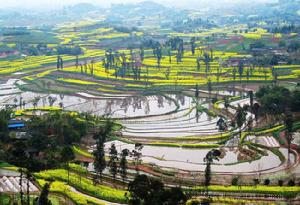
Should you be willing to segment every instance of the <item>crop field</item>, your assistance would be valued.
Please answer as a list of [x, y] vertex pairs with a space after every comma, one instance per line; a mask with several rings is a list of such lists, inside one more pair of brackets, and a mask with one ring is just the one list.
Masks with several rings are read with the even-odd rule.
[[[148, 176], [162, 180], [168, 188], [182, 186], [185, 194], [195, 195], [190, 201], [202, 201], [198, 194], [205, 197], [212, 193], [217, 194], [209, 199], [214, 203], [251, 203], [250, 199], [236, 198], [226, 198], [226, 194], [261, 197], [266, 194], [272, 201], [276, 197], [283, 199], [299, 197], [299, 186], [286, 186], [292, 179], [298, 183], [299, 159], [299, 145], [291, 144], [297, 148], [290, 149], [286, 136], [288, 131], [299, 132], [299, 119], [289, 122], [283, 113], [276, 113], [281, 107], [276, 105], [263, 109], [263, 103], [273, 97], [282, 100], [285, 96], [268, 96], [262, 100], [258, 94], [262, 86], [282, 86], [292, 93], [289, 98], [296, 98], [299, 94], [300, 75], [299, 50], [293, 51], [293, 42], [299, 39], [299, 33], [280, 32], [278, 28], [272, 30], [267, 27], [269, 22], [261, 20], [255, 24], [237, 23], [215, 26], [213, 21], [195, 21], [191, 17], [182, 25], [178, 22], [172, 24], [159, 14], [150, 20], [145, 17], [129, 19], [117, 24], [101, 16], [71, 23], [63, 23], [44, 29], [22, 28], [20, 34], [12, 28], [7, 29], [10, 33], [0, 36], [0, 48], [4, 49], [0, 56], [0, 109], [12, 108], [11, 116], [18, 120], [28, 121], [36, 116], [42, 117], [50, 113], [68, 113], [77, 122], [85, 122], [87, 131], [73, 136], [77, 140], [57, 143], [53, 156], [60, 158], [65, 148], [74, 154], [74, 159], [56, 167], [34, 172], [33, 176], [40, 187], [50, 182], [50, 193], [67, 198], [77, 205], [128, 204], [128, 199], [132, 196], [125, 187], [140, 172]], [[50, 136], [51, 140], [64, 140], [64, 129], [70, 128], [66, 119], [59, 117], [64, 127], [58, 130], [57, 139], [55, 133], [56, 129], [46, 123], [43, 136]], [[113, 162], [107, 161], [99, 176], [99, 168], [93, 163], [98, 159], [95, 153], [101, 141], [104, 160], [112, 160], [115, 145], [118, 166], [112, 167]], [[121, 177], [121, 154], [125, 149], [131, 153], [127, 155], [128, 178]], [[9, 174], [22, 171], [13, 165], [0, 161], [0, 171]], [[111, 119], [114, 124], [109, 132], [102, 127], [106, 119]], [[213, 184], [204, 186], [208, 171], [212, 173]], [[15, 130], [9, 137], [17, 142], [19, 136]], [[180, 27], [190, 27], [189, 23], [202, 25], [196, 28], [183, 29]], [[241, 185], [231, 182], [236, 178], [241, 179]], [[286, 181], [284, 186], [277, 184], [283, 177]], [[219, 151], [218, 156], [209, 156], [213, 151]], [[263, 185], [265, 178], [274, 180]], [[100, 140], [96, 137], [103, 134], [106, 138]], [[262, 180], [253, 186], [253, 179]], [[136, 27], [127, 27], [131, 24], [142, 24]], [[293, 104], [293, 112], [298, 102], [288, 102]], [[114, 167], [117, 176], [110, 175]], [[61, 199], [54, 197], [54, 205]], [[139, 153], [134, 152], [141, 146]], [[98, 120], [90, 122], [90, 118]], [[43, 157], [43, 153], [35, 157]]]

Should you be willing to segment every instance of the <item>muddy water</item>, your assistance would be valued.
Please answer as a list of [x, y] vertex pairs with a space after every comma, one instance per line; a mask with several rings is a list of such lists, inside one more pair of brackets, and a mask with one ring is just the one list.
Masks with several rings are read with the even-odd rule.
[[[30, 92], [23, 92], [13, 85], [11, 81], [7, 83], [0, 85], [0, 105], [17, 105], [17, 109], [23, 109], [35, 107], [40, 107], [51, 106], [62, 107], [67, 110], [82, 112], [87, 112], [98, 115], [110, 115], [115, 118], [138, 117], [156, 115], [160, 115], [174, 111], [177, 107], [175, 103], [170, 99], [160, 95], [152, 96], [142, 96], [111, 99], [104, 98], [92, 99], [68, 95], [58, 94], [46, 94]], [[35, 105], [34, 103], [35, 99], [38, 99]]]
[[[142, 151], [143, 157], [143, 162], [149, 163], [153, 163], [161, 167], [165, 167], [178, 169], [192, 171], [205, 171], [205, 165], [203, 160], [206, 155], [211, 149], [188, 149], [168, 147], [164, 147], [144, 146]], [[268, 152], [268, 155], [263, 157], [259, 160], [251, 162], [237, 163], [237, 150], [233, 149], [225, 148], [226, 154], [220, 161], [216, 161], [212, 168], [213, 172], [224, 173], [241, 173], [239, 174], [248, 173], [253, 173], [266, 171], [267, 172], [276, 170], [280, 169], [281, 162], [279, 158], [271, 152]], [[118, 141], [114, 141], [106, 143], [106, 149], [108, 149], [113, 142], [116, 146], [119, 152], [123, 149], [134, 150], [134, 144], [128, 144]], [[281, 152], [285, 154], [287, 153], [287, 149], [280, 149]], [[296, 161], [292, 157], [292, 162]]]

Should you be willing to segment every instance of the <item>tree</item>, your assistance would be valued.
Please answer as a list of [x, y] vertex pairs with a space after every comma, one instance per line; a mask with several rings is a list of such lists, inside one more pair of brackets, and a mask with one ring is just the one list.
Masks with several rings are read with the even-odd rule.
[[237, 70], [236, 70], [235, 66], [232, 71], [233, 79], [233, 80], [235, 84]]
[[276, 87], [278, 79], [278, 74], [276, 70], [275, 70], [273, 66], [272, 69], [273, 82]]
[[290, 112], [286, 112], [285, 114], [285, 118], [284, 120], [286, 128], [286, 133], [285, 131], [286, 138], [288, 145], [288, 165], [290, 162], [290, 157], [291, 147], [291, 143], [293, 139], [292, 133], [293, 129], [293, 117], [291, 113]]
[[60, 56], [57, 56], [57, 70], [59, 70], [60, 66]]
[[12, 111], [8, 109], [2, 109], [4, 110], [0, 110], [0, 140], [3, 141], [7, 141], [8, 139], [8, 125], [9, 121]]
[[131, 198], [129, 202], [129, 204], [136, 205], [174, 205], [185, 204], [187, 198], [180, 187], [174, 187], [170, 189], [165, 189], [164, 184], [160, 181], [156, 179], [147, 177], [146, 175], [139, 175], [135, 177], [135, 179], [128, 184], [128, 190], [130, 193]]
[[248, 92], [250, 100], [250, 110], [252, 111], [253, 110], [254, 100], [254, 94], [252, 90]]
[[48, 98], [49, 106], [52, 107], [56, 101], [58, 99], [56, 97], [48, 96]]
[[90, 73], [91, 76], [95, 75], [94, 74], [94, 67], [95, 61], [93, 60], [91, 60], [90, 64], [88, 66]]
[[240, 61], [238, 65], [238, 71], [240, 79], [240, 84], [241, 82], [242, 77], [244, 70], [244, 63]]
[[123, 180], [124, 183], [127, 177], [127, 157], [129, 156], [130, 152], [128, 149], [123, 149], [120, 155], [119, 172]]
[[69, 162], [75, 159], [75, 155], [71, 147], [69, 146], [64, 146], [61, 152], [61, 160], [64, 164], [65, 163], [68, 173], [68, 184], [69, 182], [69, 178], [70, 174], [69, 167]]
[[157, 65], [159, 69], [160, 67], [162, 56], [162, 49], [160, 45], [158, 45], [155, 49], [155, 53], [157, 60]]
[[141, 163], [141, 159], [142, 155], [141, 150], [143, 149], [143, 145], [139, 143], [136, 143], [135, 145], [135, 149], [131, 152], [131, 156], [133, 157], [135, 164], [135, 166], [136, 170], [138, 176], [139, 174], [139, 164]]
[[211, 97], [212, 87], [212, 83], [210, 78], [209, 78], [207, 83], [207, 87], [209, 94], [210, 99]]
[[264, 182], [265, 187], [266, 186], [270, 185], [270, 179], [265, 179]]
[[30, 205], [30, 182], [32, 179], [32, 175], [29, 170], [25, 170], [26, 182], [27, 180], [26, 187], [26, 193], [27, 201], [27, 205]]
[[140, 49], [140, 53], [141, 61], [144, 61], [144, 48], [141, 44]]
[[206, 196], [208, 196], [208, 186], [210, 185], [211, 177], [211, 164], [212, 164], [214, 160], [219, 160], [219, 155], [220, 157], [221, 153], [219, 150], [214, 149], [210, 151], [209, 151], [205, 157], [204, 159], [203, 159], [206, 164], [205, 173], [205, 180], [204, 184], [206, 188]]
[[62, 69], [63, 69], [63, 61], [62, 57], [58, 55], [57, 58], [57, 70]]
[[238, 175], [237, 177], [233, 177], [231, 183], [232, 186], [238, 186], [240, 177]]
[[178, 63], [182, 61], [182, 59], [184, 52], [183, 40], [181, 38], [178, 42], [178, 46], [176, 58], [177, 62]]
[[118, 171], [117, 167], [118, 157], [118, 152], [116, 148], [115, 144], [111, 144], [111, 146], [109, 150], [109, 160], [108, 165], [110, 169], [109, 170], [115, 180], [117, 172]]
[[286, 109], [291, 107], [290, 106], [291, 102], [295, 101], [291, 95], [291, 92], [286, 88], [278, 86], [266, 86], [262, 87], [257, 91], [255, 95], [259, 101], [260, 103], [261, 110], [264, 114], [269, 115], [281, 115], [285, 113]]
[[[218, 129], [220, 132], [224, 132], [227, 128], [227, 126], [224, 119], [223, 119], [221, 116], [217, 122]], [[222, 136], [222, 133], [221, 134]]]
[[164, 73], [167, 80], [168, 79], [169, 79], [171, 71], [170, 67], [166, 68]]
[[250, 70], [248, 68], [246, 72], [247, 83], [249, 83], [250, 76], [251, 74], [250, 75]]
[[205, 71], [207, 75], [208, 73], [209, 71], [210, 73], [210, 61], [211, 61], [210, 57], [208, 53], [204, 53], [204, 62], [206, 67]]
[[137, 205], [143, 204], [146, 205], [151, 205], [154, 199], [156, 202], [152, 204], [161, 204], [162, 193], [164, 189], [164, 184], [159, 181], [158, 180], [149, 178], [145, 175], [137, 175], [133, 181], [128, 184], [128, 191], [130, 192], [131, 198], [130, 204]]
[[191, 44], [191, 51], [193, 56], [195, 53], [195, 47], [196, 49], [195, 43], [196, 39], [195, 41], [195, 37], [192, 37], [190, 42]]
[[75, 63], [76, 69], [78, 69], [79, 63], [79, 58], [77, 54], [76, 57]]
[[35, 96], [32, 102], [34, 108], [38, 107], [37, 106], [39, 101], [40, 101], [40, 97], [38, 95], [36, 98]]
[[213, 50], [214, 49], [210, 48], [210, 59], [212, 62], [214, 58], [213, 57]]
[[198, 100], [199, 94], [199, 86], [200, 85], [196, 84], [195, 89], [195, 96]]
[[220, 79], [220, 77], [221, 73], [220, 75], [221, 70], [221, 66], [220, 64], [217, 68], [217, 77], [216, 75], [217, 79], [217, 83], [219, 83]]
[[246, 114], [247, 116], [246, 108], [244, 107], [242, 107], [239, 105], [236, 111], [236, 113], [234, 119], [234, 120], [236, 124], [239, 129], [239, 135], [241, 139], [241, 137], [242, 127], [246, 121]]
[[229, 116], [228, 113], [229, 115], [228, 109], [230, 106], [230, 102], [228, 97], [225, 97], [224, 102], [224, 106], [226, 110], [226, 115]]
[[20, 196], [20, 201], [21, 205], [25, 205], [24, 200], [24, 190], [23, 183], [24, 185], [23, 180], [24, 175], [24, 171], [21, 167], [21, 169], [19, 169], [20, 175], [19, 182], [20, 192], [19, 190]]
[[104, 147], [105, 137], [107, 137], [100, 134], [101, 133], [97, 133], [94, 135], [94, 139], [96, 139], [96, 148], [93, 153], [94, 157], [95, 157], [94, 164], [94, 168], [100, 179], [101, 181], [102, 177], [102, 174], [106, 166], [105, 154]]
[[37, 202], [38, 200], [38, 205], [52, 205], [51, 201], [48, 198], [49, 193], [50, 189], [50, 185], [52, 184], [46, 183], [43, 187], [41, 192], [40, 197], [39, 195]]
[[164, 195], [163, 193], [163, 198], [164, 198], [166, 202], [163, 204], [170, 205], [177, 205], [181, 204], [183, 205], [187, 201], [187, 197], [184, 193], [180, 187], [173, 187], [169, 190], [165, 190]]
[[171, 48], [168, 49], [169, 62], [171, 65], [172, 61], [172, 52]]
[[258, 120], [260, 108], [260, 105], [258, 103], [254, 103], [253, 108], [252, 110], [255, 117], [255, 121], [257, 122]]
[[28, 51], [29, 55], [34, 56], [38, 56], [39, 55], [39, 51], [36, 47], [32, 46], [28, 48]]
[[27, 149], [27, 145], [24, 143], [26, 142], [19, 141], [12, 143], [11, 147], [7, 150], [8, 159], [7, 157], [7, 159], [10, 163], [20, 167], [22, 166], [23, 167], [27, 165], [28, 159], [28, 158], [25, 151]]
[[256, 178], [255, 179], [254, 177], [253, 181], [255, 188], [258, 184], [259, 186], [260, 180]]
[[111, 120], [107, 119], [103, 127], [100, 127], [100, 130], [94, 134], [93, 138], [96, 140], [96, 150], [94, 150], [93, 154], [95, 158], [94, 165], [95, 170], [97, 173], [99, 178], [102, 179], [102, 174], [106, 166], [105, 155], [104, 144], [107, 138], [110, 137], [113, 129], [114, 124]]
[[200, 71], [201, 65], [201, 58], [199, 56], [197, 59], [197, 71]]

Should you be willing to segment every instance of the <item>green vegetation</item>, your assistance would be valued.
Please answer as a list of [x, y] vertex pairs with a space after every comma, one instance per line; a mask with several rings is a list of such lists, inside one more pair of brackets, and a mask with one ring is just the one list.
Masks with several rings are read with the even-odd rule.
[[123, 203], [127, 201], [126, 200], [125, 196], [126, 191], [114, 189], [107, 186], [101, 185], [97, 185], [95, 186], [92, 181], [92, 180], [85, 178], [80, 177], [80, 175], [74, 173], [70, 173], [69, 176], [69, 181], [68, 180], [68, 174], [67, 170], [59, 169], [55, 170], [51, 170], [43, 171], [38, 173], [34, 173], [34, 176], [39, 179], [50, 180], [52, 179], [63, 182], [68, 182], [72, 186], [77, 189], [83, 192], [107, 201]]
[[[284, 162], [291, 166], [299, 166], [290, 160], [290, 154], [300, 147], [292, 145], [293, 132], [299, 129], [300, 95], [299, 87], [300, 71], [300, 41], [299, 6], [296, 1], [278, 1], [271, 4], [231, 5], [225, 10], [207, 5], [185, 10], [177, 9], [147, 1], [134, 4], [112, 4], [110, 9], [102, 8], [87, 3], [69, 6], [49, 12], [43, 10], [30, 13], [24, 10], [21, 15], [5, 9], [0, 17], [0, 80], [9, 82], [0, 87], [1, 103], [5, 109], [0, 109], [0, 169], [19, 171], [18, 167], [24, 167], [28, 172], [32, 172], [42, 191], [39, 197], [40, 204], [50, 205], [51, 193], [62, 195], [73, 201], [77, 205], [101, 205], [110, 202], [139, 205], [184, 204], [188, 198], [198, 194], [208, 200], [211, 192], [230, 192], [236, 194], [271, 195], [288, 198], [299, 197], [299, 186], [294, 186], [299, 180], [293, 169], [290, 170], [289, 186], [244, 186], [255, 171], [252, 165], [248, 170], [231, 170], [229, 166], [238, 167], [244, 163], [272, 158], [274, 153], [279, 159], [267, 168], [258, 166], [257, 174], [264, 168], [264, 173], [286, 169]], [[249, 135], [257, 137], [273, 135], [283, 146], [275, 148], [245, 140]], [[247, 179], [238, 186], [222, 186], [230, 181], [229, 177], [220, 177], [225, 168], [227, 172], [240, 172]], [[170, 146], [175, 150], [171, 159], [160, 155], [147, 156], [149, 147], [156, 151]], [[202, 153], [197, 162], [190, 163], [190, 158], [182, 158], [181, 151]], [[184, 192], [175, 186], [188, 186], [200, 184], [201, 177], [205, 178], [204, 185]], [[249, 203], [242, 200], [232, 201], [226, 198], [212, 199], [216, 203]], [[15, 123], [11, 119], [24, 121], [25, 127], [16, 130], [8, 123]], [[132, 150], [125, 149], [113, 140], [129, 142]], [[218, 175], [210, 165], [219, 159]], [[195, 166], [201, 167], [202, 176], [195, 176]], [[7, 203], [9, 196], [0, 195], [0, 203]], [[247, 93], [250, 98], [250, 105], [239, 106], [244, 103]], [[94, 170], [92, 174], [86, 168], [92, 161]], [[217, 185], [210, 186], [211, 178], [216, 177]], [[60, 203], [58, 199], [53, 199], [52, 205]], [[283, 155], [286, 147], [288, 151], [288, 157]], [[149, 163], [141, 166], [143, 159]], [[172, 187], [166, 189], [164, 182]], [[149, 175], [139, 175], [140, 171]], [[251, 112], [256, 118], [249, 117]], [[160, 159], [159, 167], [155, 162]], [[116, 122], [110, 116], [121, 121]], [[185, 196], [190, 190], [191, 196]], [[82, 168], [78, 163], [85, 163]], [[133, 179], [134, 172], [138, 175]], [[227, 156], [235, 158], [228, 160]], [[162, 181], [154, 178], [161, 177]]]
[[72, 149], [74, 153], [88, 158], [93, 158], [93, 155], [90, 153], [84, 150], [79, 148], [80, 147], [74, 146], [72, 146]]
[[[209, 191], [222, 192], [229, 192], [244, 193], [271, 194], [277, 195], [285, 197], [290, 198], [297, 196], [299, 194], [300, 188], [296, 186], [297, 187], [290, 187], [270, 186], [260, 186], [262, 185], [256, 186], [225, 186], [216, 185], [212, 186], [209, 186], [208, 189]], [[196, 187], [195, 190], [200, 191], [205, 191], [205, 187]]]
[[191, 148], [197, 148], [195, 149], [204, 148], [217, 148], [221, 145], [215, 144], [187, 144], [171, 143], [155, 142], [154, 143], [150, 143], [147, 145], [153, 146], [157, 146], [170, 147], [174, 147]]
[[[84, 205], [88, 204], [99, 205], [103, 205], [106, 203], [103, 203], [95, 199], [93, 199], [89, 197], [79, 193], [76, 193], [72, 191], [70, 186], [65, 183], [61, 182], [53, 182], [52, 184], [51, 182], [50, 190], [53, 194], [54, 193], [60, 194], [67, 197], [73, 201], [76, 205]], [[38, 179], [37, 182], [38, 182], [40, 186], [44, 186], [46, 183], [46, 181], [41, 179]]]

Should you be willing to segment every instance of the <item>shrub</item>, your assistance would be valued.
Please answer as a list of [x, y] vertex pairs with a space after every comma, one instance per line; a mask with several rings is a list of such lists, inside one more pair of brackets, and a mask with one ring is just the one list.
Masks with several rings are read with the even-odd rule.
[[253, 179], [254, 186], [256, 186], [260, 183], [259, 179]]
[[288, 186], [295, 186], [295, 181], [292, 179], [288, 181]]
[[238, 185], [239, 177], [234, 177], [232, 180], [231, 184], [234, 186], [237, 186]]
[[264, 185], [268, 186], [270, 184], [270, 180], [269, 179], [265, 179], [264, 181]]

